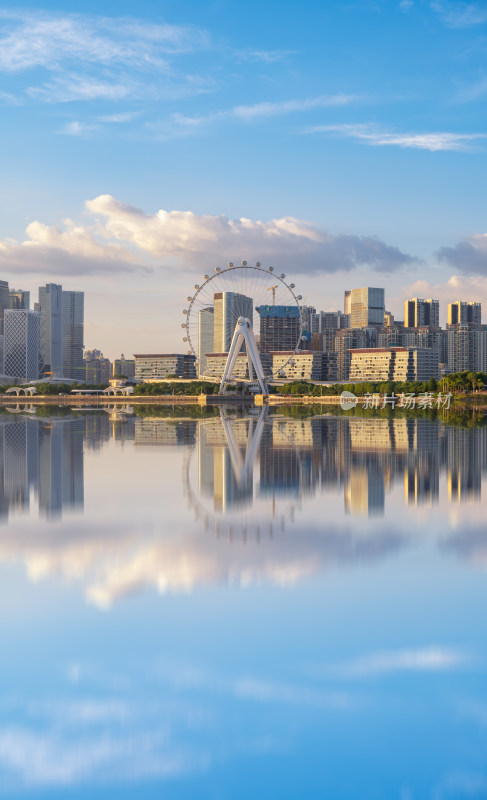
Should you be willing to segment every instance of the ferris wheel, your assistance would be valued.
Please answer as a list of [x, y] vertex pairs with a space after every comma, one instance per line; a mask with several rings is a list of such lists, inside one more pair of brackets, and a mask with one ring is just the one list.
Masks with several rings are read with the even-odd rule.
[[[232, 378], [239, 355], [246, 355], [248, 364], [248, 380], [252, 383], [254, 370], [262, 389], [263, 382], [284, 376], [285, 369], [300, 348], [303, 331], [300, 302], [303, 297], [295, 293], [295, 283], [287, 282], [285, 273], [277, 274], [272, 266], [265, 268], [258, 262], [253, 266], [243, 260], [239, 266], [229, 262], [226, 267], [216, 267], [213, 274], [204, 274], [202, 284], [194, 284], [194, 294], [187, 297], [188, 306], [183, 310], [185, 321], [180, 325], [184, 330], [183, 341], [189, 345], [188, 354], [195, 356], [199, 377], [221, 378], [221, 389]], [[211, 364], [220, 358], [220, 374]], [[277, 350], [280, 356], [275, 360], [271, 354]], [[223, 360], [226, 367], [221, 374]], [[244, 354], [240, 351], [245, 341]]]

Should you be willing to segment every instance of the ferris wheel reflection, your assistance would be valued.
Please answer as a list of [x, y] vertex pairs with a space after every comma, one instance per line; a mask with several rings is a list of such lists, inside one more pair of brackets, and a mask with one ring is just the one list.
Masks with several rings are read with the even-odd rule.
[[257, 414], [251, 412], [238, 417], [221, 407], [219, 417], [199, 422], [196, 444], [186, 461], [184, 469], [185, 493], [198, 518], [206, 530], [213, 531], [216, 536], [245, 543], [249, 539], [272, 538], [276, 530], [283, 530], [288, 522], [292, 522], [300, 499], [296, 484], [296, 476], [287, 472], [288, 480], [283, 487], [283, 462], [296, 464], [299, 459], [293, 442], [281, 434], [280, 458], [268, 457], [273, 449], [273, 429], [280, 427], [277, 419], [268, 415], [268, 406], [263, 406]]

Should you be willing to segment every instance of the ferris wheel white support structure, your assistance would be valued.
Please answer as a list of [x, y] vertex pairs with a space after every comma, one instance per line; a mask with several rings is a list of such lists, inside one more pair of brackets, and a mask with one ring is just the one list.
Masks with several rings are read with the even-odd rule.
[[263, 404], [260, 411], [256, 426], [254, 431], [254, 418], [249, 418], [249, 424], [247, 446], [244, 460], [235, 436], [231, 421], [227, 416], [223, 408], [220, 406], [220, 416], [228, 446], [230, 454], [233, 471], [239, 486], [244, 485], [252, 480], [253, 469], [260, 444], [269, 407]]
[[236, 362], [238, 356], [241, 351], [243, 343], [245, 342], [248, 361], [249, 375], [250, 382], [253, 380], [253, 372], [254, 370], [263, 395], [269, 394], [260, 357], [252, 327], [249, 319], [240, 316], [237, 321], [219, 389], [219, 394], [223, 393], [225, 385], [230, 382]]

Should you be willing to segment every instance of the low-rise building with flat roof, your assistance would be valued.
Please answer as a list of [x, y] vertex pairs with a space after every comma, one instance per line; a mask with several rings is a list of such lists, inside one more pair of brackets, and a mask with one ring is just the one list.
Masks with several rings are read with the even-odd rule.
[[[221, 380], [228, 358], [228, 353], [224, 352], [220, 353], [210, 353], [206, 354], [206, 366], [205, 377]], [[237, 356], [232, 375], [232, 379], [245, 381], [249, 379], [249, 371], [247, 354], [242, 351]], [[272, 362], [270, 354], [261, 352], [260, 356], [263, 370], [265, 375], [270, 375], [272, 366]]]
[[324, 352], [308, 350], [295, 353], [294, 351], [281, 351], [271, 353], [272, 359], [272, 371], [275, 378], [291, 381], [296, 380], [315, 380], [319, 381], [324, 380], [323, 375], [323, 360]]
[[349, 352], [351, 356], [349, 382], [388, 381], [426, 381], [432, 377], [436, 379], [439, 377], [439, 362], [437, 348], [416, 348], [393, 347], [389, 348], [369, 348], [351, 349]]
[[195, 356], [187, 354], [134, 354], [135, 366], [135, 380], [142, 381], [148, 379], [167, 378], [173, 376], [183, 378], [196, 379]]

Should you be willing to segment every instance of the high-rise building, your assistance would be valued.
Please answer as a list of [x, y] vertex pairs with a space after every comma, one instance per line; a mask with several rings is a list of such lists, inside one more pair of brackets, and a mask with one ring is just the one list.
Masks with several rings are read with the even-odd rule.
[[391, 327], [386, 325], [378, 331], [377, 340], [377, 347], [417, 346], [417, 333], [415, 329], [405, 328], [394, 324]]
[[63, 377], [81, 381], [85, 381], [85, 366], [83, 357], [84, 335], [84, 293], [80, 291], [62, 291], [62, 298], [63, 304], [62, 313], [63, 335]]
[[412, 298], [404, 302], [404, 326], [412, 328], [423, 326], [439, 327], [439, 301], [431, 299]]
[[346, 290], [344, 293], [344, 314], [350, 316], [351, 314], [351, 290]]
[[9, 296], [9, 308], [15, 310], [21, 310], [30, 308], [30, 293], [29, 291], [10, 289]]
[[456, 301], [448, 304], [448, 325], [461, 325], [469, 323], [480, 325], [481, 323], [481, 303], [477, 302], [470, 302]]
[[129, 380], [133, 380], [135, 377], [135, 359], [126, 359], [123, 353], [120, 358], [114, 360], [113, 365], [113, 377], [123, 377]]
[[0, 280], [0, 334], [3, 334], [4, 328], [4, 311], [10, 308], [10, 301], [9, 286], [7, 281]]
[[86, 351], [84, 356], [85, 372], [85, 379], [87, 383], [97, 385], [104, 384], [108, 384], [112, 373], [112, 366], [110, 360], [103, 357], [101, 351], [95, 349]]
[[267, 306], [261, 306], [256, 309], [260, 317], [260, 352], [286, 351], [295, 349], [298, 343], [301, 328], [300, 323], [300, 312], [298, 306], [265, 305]]
[[323, 334], [326, 331], [336, 331], [342, 328], [348, 328], [350, 321], [345, 314], [340, 311], [320, 311], [320, 330]]
[[49, 374], [55, 378], [63, 378], [63, 294], [61, 285], [53, 284], [47, 284], [39, 289], [39, 300], [36, 308], [40, 313], [40, 341], [41, 369], [43, 374]]
[[311, 334], [320, 332], [321, 319], [320, 318], [320, 313], [317, 312], [315, 307], [305, 305], [301, 307], [301, 314], [303, 331], [307, 331]]
[[323, 330], [321, 334], [319, 339], [320, 343], [320, 347], [313, 347], [313, 349], [318, 349], [329, 352], [335, 352], [335, 344], [337, 331], [333, 330]]
[[385, 304], [385, 293], [383, 288], [365, 287], [364, 288], [352, 289], [350, 295], [350, 328], [362, 328], [372, 326], [381, 326], [384, 324]]
[[447, 372], [452, 373], [464, 371], [487, 371], [487, 327], [482, 325], [466, 324], [450, 325], [446, 332], [447, 344]]
[[211, 306], [200, 310], [198, 316], [198, 356], [199, 360], [198, 371], [199, 376], [205, 375], [207, 363], [207, 354], [214, 352], [214, 308]]
[[[421, 348], [431, 348], [436, 349], [438, 353], [439, 363], [444, 367], [447, 362], [447, 331], [437, 327], [426, 326], [420, 327], [415, 331], [415, 339], [414, 346]], [[412, 342], [406, 342], [404, 337], [403, 346], [413, 346]]]
[[40, 315], [36, 312], [28, 310], [12, 310], [6, 309], [4, 316], [4, 333], [3, 374], [29, 380], [35, 380], [39, 378]]
[[233, 292], [226, 291], [214, 293], [214, 352], [228, 352], [238, 319], [242, 317], [249, 319], [252, 324], [253, 320], [253, 299], [244, 295]]

